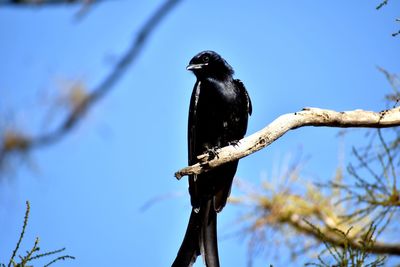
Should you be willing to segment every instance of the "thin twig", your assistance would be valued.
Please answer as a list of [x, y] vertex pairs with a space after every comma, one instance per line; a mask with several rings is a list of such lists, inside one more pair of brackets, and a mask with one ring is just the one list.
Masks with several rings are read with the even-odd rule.
[[30, 206], [29, 201], [26, 201], [26, 208], [24, 220], [22, 230], [20, 234], [20, 236], [16, 246], [9, 261], [8, 267], [11, 267], [12, 264], [18, 250], [21, 243], [27, 226], [29, 215], [30, 210]]
[[44, 267], [47, 267], [60, 260], [73, 259], [75, 259], [75, 257], [69, 255], [65, 255], [63, 256], [57, 257], [57, 258], [48, 263], [49, 264], [44, 265]]

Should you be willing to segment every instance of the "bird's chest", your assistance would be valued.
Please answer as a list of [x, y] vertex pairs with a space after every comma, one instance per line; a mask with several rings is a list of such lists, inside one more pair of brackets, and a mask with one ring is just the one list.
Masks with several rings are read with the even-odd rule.
[[202, 83], [201, 80], [195, 88], [197, 90], [197, 94], [195, 94], [194, 105], [193, 109], [194, 115], [193, 125], [195, 129], [197, 141], [201, 143], [211, 143], [213, 146], [222, 144], [224, 139], [229, 139], [229, 132], [234, 126], [237, 112], [235, 112], [237, 104], [236, 102], [237, 96], [235, 90], [230, 83], [214, 82], [206, 82]]
[[196, 89], [198, 90], [198, 95], [195, 108], [198, 118], [210, 121], [211, 123], [216, 122], [223, 119], [232, 112], [235, 104], [236, 94], [235, 89], [230, 83], [226, 82], [208, 82], [210, 81], [203, 82], [199, 81]]

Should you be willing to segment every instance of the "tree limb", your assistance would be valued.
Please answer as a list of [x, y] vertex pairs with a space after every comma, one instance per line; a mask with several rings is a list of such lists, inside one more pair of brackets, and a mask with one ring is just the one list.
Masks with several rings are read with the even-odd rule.
[[175, 173], [177, 180], [186, 175], [199, 174], [210, 170], [225, 163], [240, 159], [249, 155], [268, 146], [290, 130], [306, 126], [324, 127], [338, 127], [342, 128], [353, 127], [376, 128], [384, 128], [400, 126], [400, 107], [378, 112], [367, 111], [361, 110], [357, 110], [341, 112], [330, 110], [315, 108], [305, 108], [298, 112], [286, 114], [279, 117], [263, 129], [251, 135], [240, 140], [236, 146], [230, 145], [217, 150], [217, 156], [211, 159], [209, 154], [198, 155], [200, 162], [191, 166], [182, 169]]

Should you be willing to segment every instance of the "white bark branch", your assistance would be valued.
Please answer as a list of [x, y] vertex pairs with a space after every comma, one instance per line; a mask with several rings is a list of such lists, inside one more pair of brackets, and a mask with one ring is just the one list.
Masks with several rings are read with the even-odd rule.
[[359, 110], [340, 112], [330, 110], [315, 108], [305, 108], [298, 112], [286, 114], [279, 117], [263, 129], [249, 136], [244, 138], [235, 146], [227, 146], [217, 150], [217, 157], [210, 159], [210, 155], [207, 154], [199, 155], [200, 162], [191, 166], [182, 169], [175, 173], [177, 180], [186, 175], [199, 174], [210, 170], [225, 163], [245, 157], [268, 146], [290, 130], [306, 126], [329, 127], [338, 127], [342, 128], [351, 127], [382, 128], [400, 126], [400, 107], [378, 112]]

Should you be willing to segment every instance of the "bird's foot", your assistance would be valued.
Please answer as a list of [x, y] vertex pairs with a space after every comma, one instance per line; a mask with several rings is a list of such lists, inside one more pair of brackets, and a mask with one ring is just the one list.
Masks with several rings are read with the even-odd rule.
[[203, 154], [208, 154], [208, 156], [207, 160], [212, 160], [216, 158], [218, 158], [218, 151], [216, 151], [220, 148], [216, 146], [215, 147], [209, 148], [207, 148], [206, 152]]
[[206, 148], [206, 149], [202, 155], [197, 156], [197, 158], [201, 164], [202, 163], [215, 159], [213, 158], [219, 158], [218, 156], [218, 152], [217, 152], [220, 147], [216, 146], [211, 148]]
[[208, 160], [213, 160], [215, 158], [219, 158], [218, 156], [218, 152], [216, 151], [220, 148], [218, 146], [214, 146], [216, 147], [208, 148], [206, 152], [208, 155]]
[[240, 140], [233, 140], [229, 142], [228, 143], [228, 144], [234, 146], [235, 148], [239, 146]]

